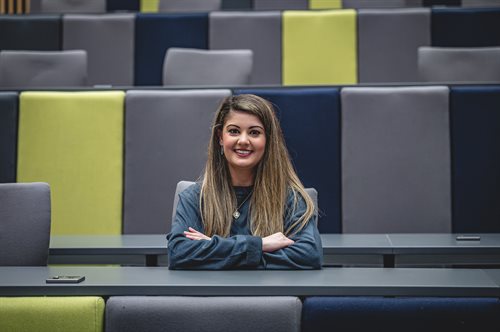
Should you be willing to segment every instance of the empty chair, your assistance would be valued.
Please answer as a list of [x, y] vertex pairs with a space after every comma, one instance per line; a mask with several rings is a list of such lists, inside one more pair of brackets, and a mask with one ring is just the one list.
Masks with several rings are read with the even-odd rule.
[[309, 5], [309, 0], [253, 0], [255, 10], [304, 10], [308, 9]]
[[418, 52], [418, 66], [420, 78], [424, 81], [429, 82], [500, 82], [500, 47], [460, 48], [430, 47], [419, 47]]
[[166, 52], [163, 69], [163, 85], [205, 85], [218, 86], [245, 85], [249, 84], [253, 65], [253, 52], [250, 50], [207, 50], [193, 49], [171, 48]]
[[[173, 206], [172, 221], [174, 220], [179, 199], [178, 195], [186, 189], [191, 185], [195, 183], [196, 182], [188, 181], [180, 181], [177, 185], [175, 193]], [[316, 212], [316, 222], [318, 219], [317, 220], [318, 210], [318, 192], [313, 188], [304, 188], [307, 193], [312, 199], [314, 203]]]
[[0, 51], [0, 87], [9, 88], [52, 87], [74, 87], [87, 85], [87, 55], [86, 51], [80, 50], [72, 51]]
[[51, 214], [50, 191], [49, 185], [45, 183], [9, 183], [5, 184], [0, 184], [0, 266], [43, 266], [47, 264], [50, 234]]
[[203, 12], [216, 11], [221, 9], [222, 0], [159, 0], [159, 4], [158, 11], [161, 12]]
[[355, 8], [357, 9], [362, 8], [393, 8], [416, 7], [422, 7], [422, 0], [342, 0], [342, 8]]
[[106, 13], [106, 0], [37, 0], [40, 2], [39, 7], [41, 12], [46, 13]]
[[18, 129], [18, 94], [14, 92], [2, 92], [0, 95], [0, 183], [7, 183], [16, 182], [16, 167], [17, 151]]
[[122, 297], [110, 297], [106, 303], [105, 324], [105, 331], [110, 332], [147, 331], [151, 332], [162, 331], [242, 331], [299, 332], [302, 306], [300, 299], [293, 297], [189, 297], [171, 296], [167, 297], [159, 296], [126, 296]]

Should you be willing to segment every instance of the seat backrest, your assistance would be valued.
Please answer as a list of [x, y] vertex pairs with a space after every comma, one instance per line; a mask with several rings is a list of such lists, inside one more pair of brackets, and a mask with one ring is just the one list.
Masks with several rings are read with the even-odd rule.
[[70, 51], [0, 51], [0, 87], [9, 88], [50, 87], [75, 87], [87, 85], [87, 55], [86, 51], [80, 50], [74, 50]]
[[106, 13], [106, 0], [41, 0], [40, 5], [40, 11], [44, 13]]
[[500, 47], [459, 48], [437, 47], [419, 47], [418, 52], [418, 65], [420, 78], [426, 82], [500, 82]]
[[[105, 331], [110, 332], [146, 331], [153, 332], [177, 330], [181, 327], [182, 331], [235, 331], [244, 332], [248, 331], [277, 332], [300, 332], [300, 327], [302, 303], [297, 297], [274, 296], [268, 297], [263, 296], [259, 297], [244, 296], [240, 297], [200, 297], [178, 296], [115, 296], [109, 298], [106, 304], [105, 323]], [[237, 319], [226, 319], [229, 317], [237, 317]]]
[[[194, 184], [196, 182], [190, 181], [180, 181], [177, 185], [174, 198], [173, 206], [172, 221], [174, 220], [179, 199], [179, 194], [189, 187], [190, 186]], [[317, 222], [318, 210], [318, 192], [313, 188], [305, 188], [305, 190], [309, 196], [310, 196], [314, 203], [316, 220]]]
[[449, 118], [449, 89], [444, 86], [431, 86], [427, 87], [360, 87], [344, 88], [341, 92], [342, 114], [342, 136], [341, 140], [342, 168], [342, 219], [343, 233], [445, 233], [451, 231], [451, 168]]
[[205, 85], [218, 86], [245, 85], [249, 84], [253, 65], [253, 52], [247, 49], [231, 50], [209, 50], [193, 49], [171, 48], [166, 51], [163, 69], [163, 85]]
[[414, 7], [420, 7], [424, 4], [422, 0], [342, 0], [342, 8], [352, 8], [356, 9], [367, 8], [393, 8]]
[[158, 11], [161, 12], [203, 12], [216, 11], [221, 9], [222, 0], [159, 0], [159, 4]]
[[4, 184], [0, 184], [0, 266], [43, 266], [47, 264], [50, 234], [51, 214], [50, 191], [49, 185], [45, 183], [8, 183]]

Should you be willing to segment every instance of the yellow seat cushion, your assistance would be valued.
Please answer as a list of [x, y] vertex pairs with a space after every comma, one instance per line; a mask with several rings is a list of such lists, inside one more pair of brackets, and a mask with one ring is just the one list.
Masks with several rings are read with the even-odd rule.
[[124, 101], [125, 93], [121, 91], [108, 91], [104, 92], [24, 92], [20, 94], [17, 178], [17, 182], [47, 182], [51, 185], [52, 218], [51, 235], [88, 234], [121, 234], [122, 227], [123, 155], [123, 133]]
[[318, 85], [341, 84], [355, 84], [357, 80], [357, 59], [356, 16], [355, 10], [327, 10], [323, 11], [285, 11], [283, 15], [283, 85]]
[[0, 331], [5, 331], [28, 332], [34, 331], [41, 332], [65, 332], [69, 331], [76, 332], [96, 332], [103, 331], [104, 327], [104, 312], [105, 304], [103, 299], [99, 297], [0, 297]]
[[342, 8], [342, 1], [340, 0], [310, 0], [309, 3], [309, 8], [312, 9], [338, 9]]
[[140, 11], [144, 13], [147, 13], [158, 12], [159, 6], [159, 0], [141, 0], [140, 3]]

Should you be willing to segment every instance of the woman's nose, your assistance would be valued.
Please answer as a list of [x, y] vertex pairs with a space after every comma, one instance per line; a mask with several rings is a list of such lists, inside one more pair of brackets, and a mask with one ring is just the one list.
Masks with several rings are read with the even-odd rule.
[[239, 136], [238, 143], [243, 144], [247, 144], [249, 143], [248, 136], [246, 133], [243, 133]]

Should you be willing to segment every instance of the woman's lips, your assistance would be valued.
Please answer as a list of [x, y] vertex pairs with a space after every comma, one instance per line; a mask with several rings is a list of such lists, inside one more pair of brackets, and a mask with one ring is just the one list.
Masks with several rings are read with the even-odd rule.
[[238, 156], [239, 157], [244, 158], [249, 156], [250, 154], [251, 156], [252, 151], [250, 150], [235, 149], [234, 151]]

